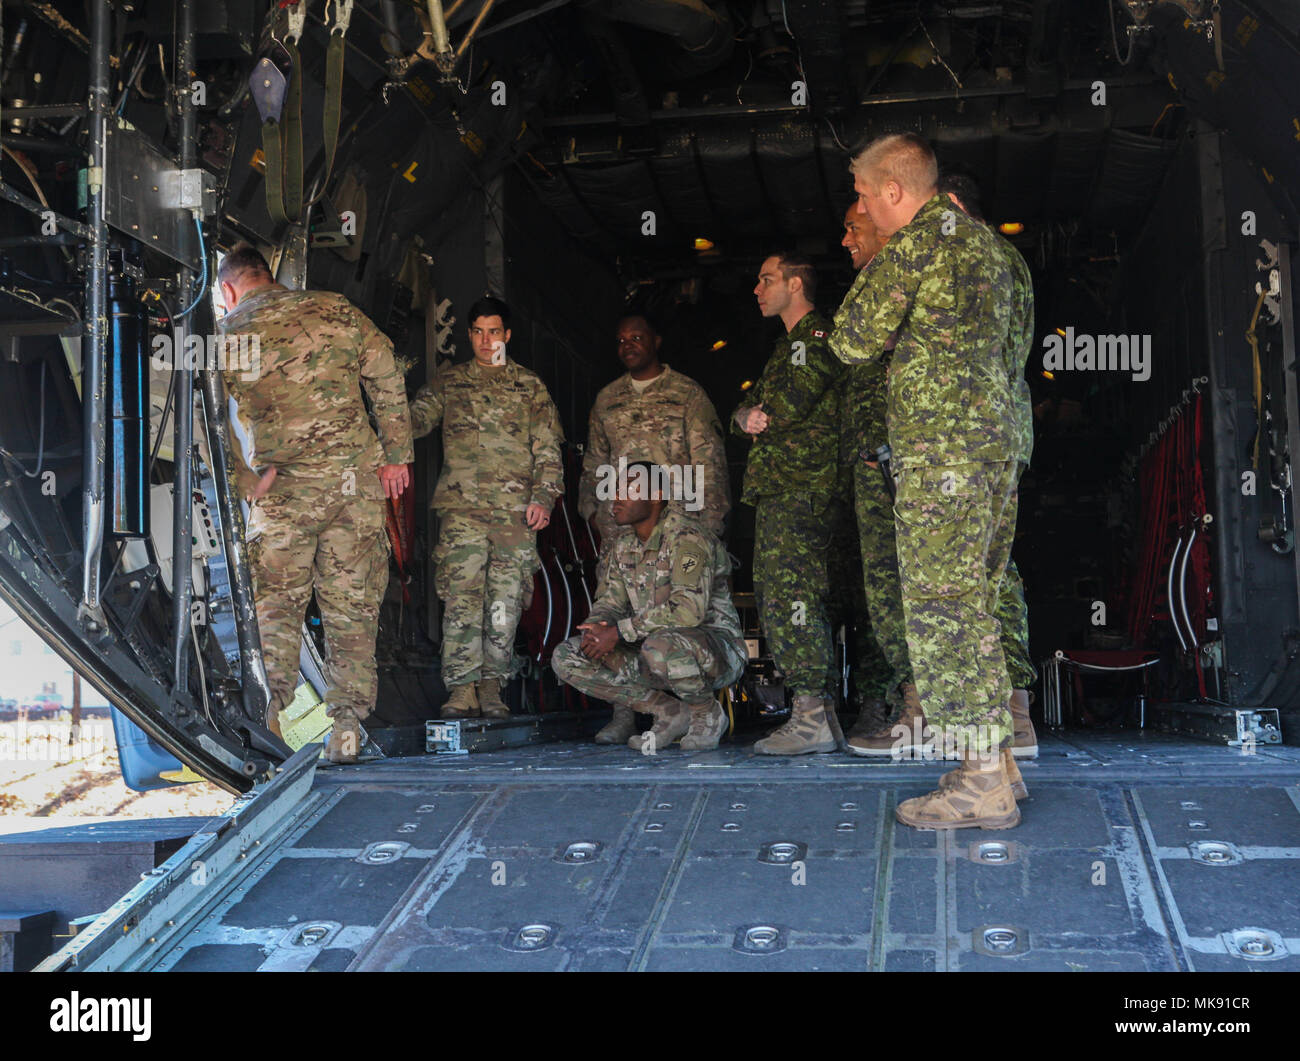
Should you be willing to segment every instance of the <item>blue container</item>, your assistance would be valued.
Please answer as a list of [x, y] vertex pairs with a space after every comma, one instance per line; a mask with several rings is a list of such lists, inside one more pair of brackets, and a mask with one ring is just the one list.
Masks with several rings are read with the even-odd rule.
[[124, 714], [115, 708], [111, 708], [112, 723], [118, 748], [122, 776], [127, 786], [136, 791], [145, 791], [174, 786], [179, 783], [161, 778], [162, 772], [181, 771], [183, 764], [153, 740]]

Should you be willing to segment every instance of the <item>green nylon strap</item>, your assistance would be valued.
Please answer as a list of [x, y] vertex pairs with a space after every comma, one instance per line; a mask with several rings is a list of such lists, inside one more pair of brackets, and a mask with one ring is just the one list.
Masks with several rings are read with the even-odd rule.
[[288, 221], [284, 208], [283, 189], [283, 165], [281, 145], [281, 132], [279, 123], [273, 120], [267, 120], [262, 123], [262, 138], [265, 167], [265, 189], [268, 212], [273, 223], [277, 226], [284, 224]]
[[291, 59], [290, 78], [283, 113], [282, 129], [284, 152], [284, 212], [290, 223], [297, 223], [301, 217], [303, 201], [302, 84], [301, 60], [296, 42], [289, 41], [284, 45]]
[[[266, 195], [269, 216], [276, 225], [299, 223], [303, 208], [302, 84], [300, 54], [295, 43], [286, 42], [284, 46], [291, 59], [289, 81], [280, 123], [269, 119], [262, 126], [263, 151], [266, 164]], [[341, 115], [341, 100], [346, 44], [342, 33], [331, 33], [327, 56], [323, 118], [323, 133], [325, 164], [317, 195], [308, 206], [312, 205], [323, 195], [332, 172], [337, 148]]]
[[341, 100], [345, 53], [345, 41], [343, 33], [331, 33], [327, 56], [323, 118], [323, 135], [325, 156], [323, 172], [313, 204], [323, 196], [332, 173], [337, 147], [341, 115]]

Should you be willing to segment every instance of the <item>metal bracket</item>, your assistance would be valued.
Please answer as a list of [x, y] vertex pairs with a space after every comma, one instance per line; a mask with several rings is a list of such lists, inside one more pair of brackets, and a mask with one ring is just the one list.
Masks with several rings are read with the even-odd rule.
[[426, 752], [430, 754], [447, 755], [465, 755], [469, 752], [461, 747], [461, 733], [459, 720], [428, 720], [426, 724]]

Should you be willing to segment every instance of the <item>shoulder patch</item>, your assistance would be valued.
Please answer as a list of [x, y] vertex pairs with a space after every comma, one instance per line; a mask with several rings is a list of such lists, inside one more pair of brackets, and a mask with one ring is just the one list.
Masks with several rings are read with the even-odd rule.
[[824, 338], [828, 336], [828, 331], [819, 329], [818, 330], [814, 330], [812, 334], [814, 338]]
[[678, 543], [674, 550], [674, 559], [671, 577], [672, 585], [697, 585], [703, 574], [709, 570], [709, 552], [702, 543], [688, 539]]

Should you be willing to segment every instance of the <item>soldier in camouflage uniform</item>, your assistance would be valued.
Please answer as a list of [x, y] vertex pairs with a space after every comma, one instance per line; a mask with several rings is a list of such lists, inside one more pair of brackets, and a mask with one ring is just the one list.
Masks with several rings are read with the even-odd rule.
[[717, 413], [701, 385], [658, 361], [658, 353], [662, 340], [644, 314], [632, 313], [622, 316], [615, 327], [618, 354], [628, 373], [599, 391], [590, 414], [588, 439], [579, 491], [579, 514], [592, 520], [602, 539], [602, 556], [619, 531], [611, 517], [612, 497], [601, 497], [601, 483], [610, 481], [601, 469], [616, 466], [622, 457], [693, 469], [702, 507], [693, 514], [715, 535], [721, 537], [730, 506], [728, 474], [724, 442]]
[[[1001, 629], [1001, 642], [1012, 688], [1009, 704], [1014, 730], [1012, 753], [1015, 758], [1035, 758], [1038, 750], [1036, 736], [1029, 712], [1029, 688], [1037, 679], [1029, 649], [1029, 625], [1022, 580], [1014, 560], [1010, 559], [1000, 587], [995, 613]], [[1013, 389], [1019, 433], [1017, 488], [1012, 502], [1018, 502], [1018, 481], [1031, 460], [1034, 440], [1033, 433], [1032, 401], [1024, 370], [1032, 345], [1034, 329], [1034, 297], [1032, 275], [1022, 255], [1009, 240], [994, 231], [995, 238], [1013, 274], [1010, 334], [1006, 349], [1009, 384]], [[965, 174], [951, 173], [941, 177], [938, 187], [956, 205], [974, 219], [984, 221], [977, 184]]]
[[[411, 432], [402, 378], [395, 365], [390, 341], [341, 294], [291, 290], [275, 283], [263, 257], [246, 243], [230, 250], [217, 273], [227, 310], [221, 326], [225, 335], [256, 335], [259, 347], [251, 373], [229, 368], [222, 372], [250, 444], [249, 464], [263, 476], [250, 495], [249, 555], [262, 648], [271, 696], [267, 724], [279, 734], [277, 715], [295, 695], [304, 615], [314, 588], [326, 636], [328, 673], [327, 710], [334, 720], [327, 751], [333, 761], [354, 761], [359, 747], [359, 724], [373, 709], [377, 693], [375, 647], [379, 610], [388, 579], [389, 547], [385, 529], [385, 496], [396, 498], [410, 484]], [[371, 428], [360, 396], [363, 386], [371, 401], [379, 436]]]
[[556, 647], [551, 662], [557, 678], [618, 708], [652, 714], [655, 723], [647, 734], [629, 734], [627, 745], [651, 755], [680, 737], [683, 750], [715, 749], [727, 722], [713, 692], [737, 681], [746, 666], [747, 650], [729, 587], [731, 563], [723, 544], [696, 520], [676, 506], [668, 506], [654, 479], [663, 471], [649, 462], [631, 462], [611, 509], [617, 526], [629, 529], [616, 536], [607, 557], [601, 591], [580, 634]]
[[955, 750], [963, 763], [937, 791], [900, 804], [895, 814], [903, 824], [930, 829], [1014, 827], [1021, 820], [1012, 786], [1017, 774], [1011, 752], [1010, 688], [994, 609], [1009, 556], [1019, 437], [1016, 409], [1007, 366], [1012, 275], [992, 234], [936, 192], [937, 169], [931, 147], [914, 134], [895, 134], [875, 140], [852, 163], [860, 205], [888, 241], [868, 267], [865, 289], [838, 313], [831, 348], [843, 361], [868, 363], [880, 358], [891, 335], [896, 339], [889, 368], [887, 418], [897, 486], [895, 529], [910, 658], [925, 714], [945, 750]]
[[541, 378], [507, 357], [511, 313], [502, 301], [488, 297], [475, 302], [468, 314], [473, 360], [448, 367], [421, 388], [411, 403], [411, 420], [415, 438], [442, 424], [443, 464], [432, 504], [441, 521], [434, 557], [436, 590], [443, 603], [442, 679], [450, 692], [441, 717], [508, 717], [510, 712], [501, 698], [501, 684], [510, 677], [514, 641], [520, 616], [531, 598], [532, 578], [540, 566], [535, 533], [549, 523], [551, 510], [563, 489], [560, 450], [562, 434], [555, 406]]
[[754, 745], [759, 754], [801, 754], [836, 750], [838, 737], [833, 701], [826, 703], [826, 680], [834, 659], [831, 632], [826, 612], [828, 557], [838, 473], [839, 404], [836, 390], [844, 369], [827, 350], [829, 324], [814, 308], [816, 274], [810, 259], [790, 253], [771, 255], [762, 264], [754, 294], [763, 317], [779, 317], [785, 329], [758, 380], [732, 418], [735, 431], [755, 439], [747, 461], [742, 500], [756, 507], [753, 570], [756, 598], [767, 645], [793, 696], [789, 722]]
[[[864, 593], [873, 635], [891, 671], [886, 701], [890, 710], [902, 705], [902, 714], [891, 720], [892, 712], [863, 712], [848, 735], [848, 751], [861, 756], [889, 756], [899, 753], [895, 727], [900, 725], [912, 732], [922, 732], [922, 711], [909, 660], [895, 541], [893, 502], [875, 458], [877, 448], [887, 443], [886, 413], [888, 349], [877, 360], [848, 365], [842, 392], [842, 451], [852, 471], [853, 497], [862, 560]], [[866, 268], [884, 243], [869, 216], [858, 210], [856, 202], [846, 212], [842, 242], [859, 272], [840, 309], [861, 299], [866, 282]]]

